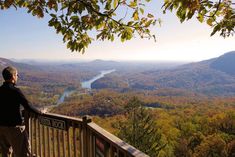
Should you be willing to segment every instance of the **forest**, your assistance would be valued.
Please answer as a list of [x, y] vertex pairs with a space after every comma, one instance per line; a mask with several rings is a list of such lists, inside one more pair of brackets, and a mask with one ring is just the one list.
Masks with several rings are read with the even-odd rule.
[[[196, 95], [186, 96], [158, 96], [153, 92], [135, 92], [121, 93], [109, 90], [100, 90], [92, 92], [92, 95], [83, 95], [77, 96], [75, 92], [68, 98], [64, 104], [53, 109], [52, 112], [72, 116], [81, 117], [85, 115], [90, 115], [93, 119], [93, 121], [112, 133], [153, 157], [165, 157], [169, 156], [184, 157], [233, 157], [235, 150], [235, 97], [208, 97]], [[129, 104], [134, 104], [137, 100], [137, 110], [135, 111], [135, 106]], [[150, 133], [143, 136], [140, 134], [144, 132]], [[152, 141], [148, 140], [156, 136]], [[148, 150], [151, 148], [155, 148], [152, 150]], [[136, 140], [132, 141], [134, 137]], [[136, 137], [131, 136], [136, 135]]]
[[[163, 68], [156, 68], [156, 64], [132, 64], [112, 62], [96, 61], [90, 63], [34, 65], [12, 62], [9, 60], [0, 59], [0, 71], [5, 64], [12, 65], [17, 67], [19, 71], [19, 81], [17, 86], [22, 90], [33, 105], [39, 108], [45, 108], [50, 107], [50, 112], [76, 117], [81, 117], [88, 115], [92, 117], [93, 121], [110, 132], [152, 157], [233, 157], [235, 152], [235, 100], [233, 88], [235, 79], [233, 75], [223, 71], [215, 65], [215, 59], [207, 61], [177, 66], [168, 65]], [[92, 85], [92, 90], [81, 89], [81, 81], [87, 80], [97, 75], [100, 70], [108, 70], [112, 68], [117, 70], [96, 81]], [[65, 98], [64, 102], [58, 105], [58, 100], [67, 89], [74, 89], [73, 93]], [[219, 57], [217, 61], [222, 60]], [[214, 63], [213, 67], [210, 66]]]

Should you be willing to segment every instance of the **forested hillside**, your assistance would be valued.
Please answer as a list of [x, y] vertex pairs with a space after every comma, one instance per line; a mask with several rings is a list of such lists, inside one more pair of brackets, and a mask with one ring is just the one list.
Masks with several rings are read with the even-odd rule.
[[[125, 90], [128, 85], [128, 89], [137, 90], [149, 90], [170, 89], [174, 90], [179, 89], [211, 96], [233, 96], [235, 93], [235, 77], [234, 72], [235, 66], [234, 62], [235, 58], [235, 52], [230, 52], [220, 57], [204, 61], [187, 64], [174, 68], [161, 70], [157, 69], [137, 71], [121, 71], [117, 74], [113, 74], [101, 79], [94, 82], [93, 87], [97, 89], [108, 88], [123, 90]], [[103, 83], [107, 81], [107, 85]]]
[[[74, 93], [71, 97], [67, 99], [65, 103], [53, 109], [52, 112], [72, 116], [81, 117], [85, 115], [90, 115], [96, 123], [133, 145], [142, 151], [149, 150], [149, 146], [155, 146], [156, 144], [160, 147], [158, 151], [151, 152], [145, 152], [151, 156], [157, 156], [161, 157], [172, 156], [180, 157], [184, 156], [191, 157], [205, 157], [212, 153], [216, 156], [221, 157], [234, 157], [232, 155], [235, 151], [235, 101], [234, 97], [207, 97], [200, 95], [195, 95], [192, 93], [187, 93], [183, 96], [179, 95], [170, 96], [158, 95], [164, 92], [164, 91], [158, 93], [153, 91], [137, 92], [132, 92], [122, 93], [110, 90], [101, 90], [85, 95], [79, 95], [79, 93]], [[143, 110], [142, 112], [140, 111], [135, 111], [136, 117], [131, 117], [132, 113], [131, 108], [128, 109], [127, 105], [134, 97], [141, 100]], [[147, 136], [144, 132], [147, 132], [149, 127], [150, 127], [156, 131], [157, 140], [151, 142], [148, 140], [155, 136], [153, 132]], [[138, 140], [134, 142], [125, 138], [134, 135], [138, 136]], [[147, 139], [148, 145], [143, 144]], [[148, 120], [144, 119], [144, 115], [148, 117]], [[143, 111], [148, 112], [143, 115]], [[135, 132], [133, 129], [133, 124], [135, 127]], [[135, 118], [133, 122], [131, 118]], [[145, 124], [149, 122], [152, 124]]]
[[234, 60], [235, 58], [235, 51], [234, 51], [227, 53], [217, 58], [210, 66], [213, 68], [221, 71], [231, 75], [235, 75], [235, 69], [234, 71], [235, 64]]

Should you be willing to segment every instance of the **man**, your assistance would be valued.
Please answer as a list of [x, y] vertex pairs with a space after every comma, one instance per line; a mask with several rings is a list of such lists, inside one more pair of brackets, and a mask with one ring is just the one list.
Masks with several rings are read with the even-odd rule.
[[15, 87], [16, 83], [17, 83], [18, 77], [17, 69], [11, 66], [8, 67], [7, 67], [2, 71], [2, 75], [5, 81], [1, 87], [0, 88], [0, 145], [2, 148], [2, 157], [6, 157], [10, 156], [11, 150], [12, 147], [13, 151], [14, 157], [30, 157], [32, 156], [30, 150], [30, 145], [27, 132], [26, 133], [25, 127], [22, 116], [21, 115], [21, 111], [20, 106], [22, 105], [26, 111], [27, 110], [28, 110], [32, 112], [40, 114], [41, 112], [37, 110], [30, 105], [28, 101], [23, 94], [20, 89]]

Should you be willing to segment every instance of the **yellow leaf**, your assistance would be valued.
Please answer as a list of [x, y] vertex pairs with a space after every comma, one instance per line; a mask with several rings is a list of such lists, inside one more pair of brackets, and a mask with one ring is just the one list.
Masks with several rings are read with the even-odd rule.
[[149, 17], [147, 18], [151, 18], [155, 17], [151, 14], [146, 15]]
[[137, 11], [135, 11], [133, 15], [134, 20], [139, 20], [139, 16]]
[[205, 20], [204, 19], [203, 15], [199, 14], [197, 18], [201, 23]]
[[140, 11], [143, 15], [144, 13], [144, 9], [142, 8], [140, 8]]
[[118, 0], [114, 0], [113, 5], [113, 6], [115, 9], [118, 3]]
[[145, 27], [149, 27], [153, 20], [151, 20], [145, 23]]
[[129, 6], [133, 8], [137, 6], [137, 2], [136, 1], [132, 1]]
[[207, 24], [211, 26], [213, 25], [213, 21], [210, 17], [207, 21]]

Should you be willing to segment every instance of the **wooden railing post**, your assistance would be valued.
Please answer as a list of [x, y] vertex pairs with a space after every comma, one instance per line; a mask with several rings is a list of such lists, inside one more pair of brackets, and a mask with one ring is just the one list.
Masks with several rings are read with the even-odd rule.
[[86, 137], [90, 136], [88, 134], [88, 129], [87, 124], [91, 122], [92, 121], [90, 117], [86, 116], [85, 115], [82, 119], [82, 154], [81, 152], [82, 156], [83, 157], [88, 157], [89, 152], [88, 154], [89, 149], [88, 146], [90, 145], [89, 142], [88, 138]]

